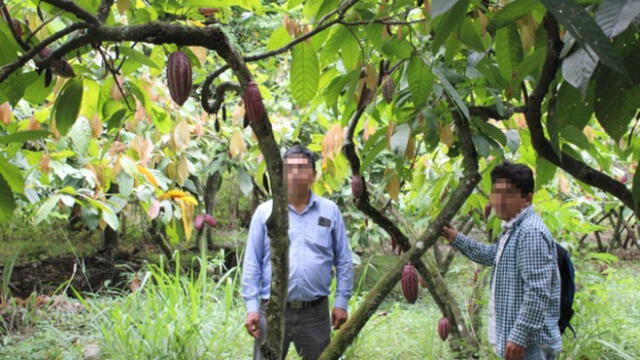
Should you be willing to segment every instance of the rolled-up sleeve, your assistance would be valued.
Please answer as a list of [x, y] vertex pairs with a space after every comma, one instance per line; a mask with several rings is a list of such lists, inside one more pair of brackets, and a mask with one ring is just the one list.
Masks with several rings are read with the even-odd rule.
[[247, 312], [259, 312], [260, 291], [264, 254], [264, 243], [265, 239], [264, 224], [263, 218], [259, 207], [255, 212], [251, 220], [246, 247], [244, 255], [242, 281], [242, 295], [246, 305]]
[[334, 307], [340, 308], [348, 310], [348, 303], [352, 293], [353, 283], [353, 277], [352, 256], [350, 247], [343, 218], [338, 208], [336, 208], [334, 232], [333, 237], [334, 265], [336, 270], [337, 288], [336, 295], [334, 303]]
[[473, 261], [483, 265], [492, 266], [494, 265], [497, 251], [497, 244], [482, 244], [460, 233], [459, 232], [451, 245], [456, 249], [463, 253], [467, 257]]

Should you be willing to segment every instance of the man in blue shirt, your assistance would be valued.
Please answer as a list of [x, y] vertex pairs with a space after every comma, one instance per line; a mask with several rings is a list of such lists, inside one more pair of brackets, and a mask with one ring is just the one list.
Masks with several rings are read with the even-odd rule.
[[562, 347], [562, 341], [558, 325], [560, 313], [560, 283], [555, 242], [550, 232], [531, 205], [534, 187], [534, 180], [532, 170], [525, 165], [506, 162], [495, 167], [491, 173], [492, 188], [489, 202], [499, 218], [503, 220], [503, 230], [496, 244], [482, 244], [467, 237], [446, 225], [443, 230], [443, 235], [453, 246], [473, 261], [493, 267], [491, 282], [488, 329], [489, 341], [499, 355], [508, 360], [553, 360]]
[[[347, 319], [348, 302], [351, 295], [353, 280], [352, 257], [341, 212], [335, 203], [312, 193], [310, 189], [316, 175], [314, 154], [302, 146], [293, 146], [284, 155], [284, 172], [287, 183], [289, 207], [289, 263], [288, 296], [285, 314], [285, 346], [283, 352], [283, 359], [292, 341], [298, 353], [305, 360], [317, 359], [329, 343], [331, 328], [338, 329]], [[266, 340], [266, 327], [265, 312], [270, 290], [271, 278], [270, 244], [266, 224], [273, 206], [271, 200], [260, 205], [252, 217], [244, 259], [242, 282], [242, 292], [248, 312], [245, 325], [250, 335], [255, 338], [254, 359], [263, 359], [259, 346]], [[337, 287], [334, 305], [330, 318], [327, 299], [332, 277], [332, 266], [335, 270]]]

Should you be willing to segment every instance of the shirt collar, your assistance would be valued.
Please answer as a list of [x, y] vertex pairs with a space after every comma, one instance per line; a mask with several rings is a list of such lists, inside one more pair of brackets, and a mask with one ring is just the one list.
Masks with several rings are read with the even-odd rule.
[[516, 216], [507, 222], [503, 222], [502, 227], [504, 232], [505, 231], [510, 230], [516, 224], [529, 212], [529, 210], [533, 208], [534, 207], [530, 204], [522, 209]]
[[[311, 191], [310, 190], [310, 195], [308, 204], [307, 205], [304, 209], [299, 215], [302, 215], [308, 211], [316, 204], [318, 200], [318, 196], [316, 195]], [[295, 213], [295, 210], [291, 204], [288, 204], [290, 210], [294, 211]]]

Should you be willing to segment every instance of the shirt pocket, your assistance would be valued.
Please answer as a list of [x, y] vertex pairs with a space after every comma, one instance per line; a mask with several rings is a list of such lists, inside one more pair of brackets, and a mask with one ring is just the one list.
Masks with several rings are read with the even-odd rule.
[[330, 248], [332, 244], [332, 234], [331, 229], [332, 228], [318, 225], [313, 227], [311, 236], [309, 237], [312, 239], [313, 245], [317, 246], [321, 248], [326, 249]]

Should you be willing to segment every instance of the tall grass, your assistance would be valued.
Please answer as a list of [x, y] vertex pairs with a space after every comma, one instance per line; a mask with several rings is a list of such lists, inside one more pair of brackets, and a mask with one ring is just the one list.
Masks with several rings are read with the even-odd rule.
[[203, 270], [196, 275], [192, 272], [184, 274], [179, 270], [169, 272], [161, 266], [150, 265], [144, 275], [139, 290], [125, 297], [121, 302], [97, 310], [98, 328], [103, 340], [103, 357], [111, 359], [177, 359], [227, 359], [246, 358], [246, 354], [238, 353], [239, 349], [251, 349], [245, 344], [246, 339], [238, 334], [243, 334], [244, 307], [240, 302], [233, 299], [237, 297], [239, 271], [235, 268], [228, 271], [216, 282]]

